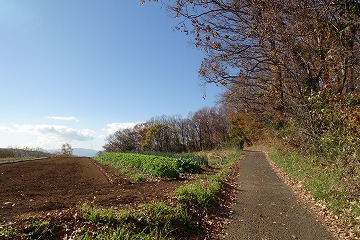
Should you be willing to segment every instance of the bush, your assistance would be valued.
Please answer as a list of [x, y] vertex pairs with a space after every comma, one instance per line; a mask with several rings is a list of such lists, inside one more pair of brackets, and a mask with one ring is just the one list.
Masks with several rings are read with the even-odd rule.
[[304, 114], [301, 119], [288, 119], [282, 130], [277, 132], [279, 136], [292, 146], [309, 156], [316, 156], [315, 161], [323, 161], [316, 164], [336, 164], [344, 170], [344, 175], [348, 175], [355, 176], [359, 170], [360, 138], [357, 136], [360, 136], [360, 93], [342, 94], [334, 94], [329, 90], [323, 90], [309, 97], [307, 105], [308, 109]]

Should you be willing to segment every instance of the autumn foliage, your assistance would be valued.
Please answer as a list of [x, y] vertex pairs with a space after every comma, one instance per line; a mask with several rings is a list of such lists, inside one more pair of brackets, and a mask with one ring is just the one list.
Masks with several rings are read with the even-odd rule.
[[151, 119], [145, 123], [138, 124], [134, 128], [122, 129], [119, 130], [107, 138], [107, 144], [103, 147], [107, 151], [118, 151], [122, 152], [135, 151], [149, 151], [172, 152], [187, 152], [208, 150], [220, 147], [229, 140], [229, 123], [226, 113], [219, 108], [211, 107], [213, 108], [202, 108], [194, 113], [190, 113], [188, 118], [163, 116]]
[[192, 36], [193, 44], [205, 54], [198, 73], [205, 83], [212, 83], [223, 86], [225, 90], [221, 98], [222, 106], [230, 110], [232, 116], [239, 114], [234, 118], [228, 118], [232, 124], [230, 129], [235, 137], [243, 134], [251, 125], [251, 121], [246, 121], [245, 126], [238, 117], [254, 119], [292, 146], [331, 162], [339, 162], [348, 168], [349, 173], [355, 174], [353, 168], [359, 164], [359, 119], [360, 61], [359, 57], [360, 47], [359, 36], [360, 28], [360, 2], [352, 0], [307, 0], [301, 1], [227, 0], [223, 1], [213, 0], [171, 0], [163, 2], [179, 21], [177, 29]]

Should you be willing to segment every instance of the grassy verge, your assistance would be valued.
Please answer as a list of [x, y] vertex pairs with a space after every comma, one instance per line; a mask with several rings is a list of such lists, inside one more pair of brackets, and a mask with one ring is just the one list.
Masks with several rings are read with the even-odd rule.
[[[208, 208], [216, 203], [216, 198], [222, 189], [224, 182], [230, 171], [230, 166], [240, 158], [242, 154], [241, 152], [235, 152], [221, 159], [221, 169], [218, 173], [214, 174], [203, 174], [199, 177], [199, 181], [186, 185], [179, 187], [173, 194], [178, 202], [188, 207], [194, 205], [201, 208]], [[218, 161], [214, 160], [215, 161], [219, 164], [219, 159]]]
[[12, 158], [0, 158], [0, 164], [9, 163], [17, 162], [28, 161], [36, 160], [41, 159], [45, 159], [49, 157], [14, 157]]
[[85, 221], [93, 225], [93, 228], [82, 229], [82, 231], [79, 235], [79, 239], [165, 239], [193, 229], [196, 225], [186, 211], [178, 206], [172, 206], [164, 202], [160, 202], [156, 203], [150, 203], [141, 205], [137, 208], [132, 210], [125, 210], [101, 209], [99, 208], [86, 206], [82, 208]]
[[8, 228], [4, 230], [0, 230], [0, 239], [77, 239], [86, 240], [97, 239], [101, 240], [136, 239], [174, 239], [173, 236], [179, 236], [190, 231], [196, 227], [196, 223], [191, 218], [185, 209], [178, 206], [172, 206], [164, 202], [143, 204], [134, 209], [116, 210], [112, 208], [105, 209], [88, 205], [84, 205], [78, 208], [50, 214], [40, 217], [34, 217], [24, 221], [21, 225], [14, 228]]
[[296, 154], [286, 154], [277, 150], [269, 153], [269, 157], [291, 177], [297, 181], [301, 182], [304, 187], [318, 200], [324, 201], [327, 206], [335, 215], [343, 217], [350, 227], [355, 227], [356, 234], [360, 237], [360, 185], [360, 176], [350, 177], [344, 174], [343, 169], [337, 165], [324, 165], [318, 164], [319, 160], [306, 158]]

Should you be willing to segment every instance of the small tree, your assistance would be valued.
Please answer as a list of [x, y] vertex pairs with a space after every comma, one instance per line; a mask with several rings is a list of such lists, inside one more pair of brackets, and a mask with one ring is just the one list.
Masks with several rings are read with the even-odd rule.
[[0, 158], [8, 158], [15, 157], [15, 154], [13, 150], [8, 148], [3, 148], [5, 149], [0, 149]]
[[68, 143], [66, 143], [62, 145], [61, 150], [61, 154], [67, 156], [72, 156], [73, 152], [73, 150], [70, 144]]

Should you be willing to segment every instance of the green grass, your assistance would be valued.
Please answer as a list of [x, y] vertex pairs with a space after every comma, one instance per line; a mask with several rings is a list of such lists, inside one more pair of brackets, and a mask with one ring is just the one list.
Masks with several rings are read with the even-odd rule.
[[[293, 179], [302, 183], [302, 184], [316, 199], [324, 201], [329, 209], [336, 215], [340, 215], [351, 225], [356, 226], [360, 226], [360, 202], [358, 190], [360, 186], [360, 181], [359, 176], [352, 178], [345, 176], [342, 169], [337, 165], [332, 165], [316, 164], [319, 162], [323, 162], [316, 159], [309, 159], [296, 154], [285, 154], [280, 151], [271, 151], [269, 157]], [[360, 232], [356, 233], [360, 236]]]
[[194, 204], [199, 207], [203, 208], [207, 208], [215, 204], [217, 195], [221, 190], [221, 183], [216, 182], [214, 181], [215, 182], [202, 183], [190, 184], [183, 186], [179, 187], [174, 193], [174, 195], [179, 202], [188, 206]]
[[128, 209], [123, 210], [103, 209], [86, 205], [82, 209], [84, 216], [84, 221], [99, 227], [95, 231], [91, 231], [91, 228], [84, 230], [81, 234], [80, 239], [163, 239], [180, 234], [184, 231], [188, 231], [189, 229], [193, 229], [196, 225], [192, 220], [187, 211], [179, 206], [172, 206], [164, 202], [160, 202], [154, 203], [143, 204], [132, 210]]
[[95, 159], [99, 161], [112, 161], [119, 164], [129, 167], [138, 169], [143, 172], [155, 177], [164, 177], [175, 178], [179, 177], [179, 172], [176, 167], [176, 161], [173, 161], [173, 159], [159, 156], [146, 155], [125, 153], [114, 153], [106, 152], [95, 158]]
[[178, 159], [180, 158], [185, 159], [189, 159], [197, 165], [208, 165], [208, 157], [204, 154], [198, 153], [194, 154], [188, 153], [179, 153], [163, 152], [145, 151], [136, 152], [139, 154], [148, 155], [153, 155], [167, 157]]
[[57, 239], [57, 234], [60, 230], [64, 228], [64, 224], [55, 223], [45, 220], [29, 220], [29, 222], [23, 226], [19, 227], [16, 229], [9, 227], [0, 231], [0, 239], [53, 239]]
[[175, 206], [165, 202], [151, 203], [143, 204], [134, 209], [125, 209], [119, 210], [112, 208], [103, 208], [92, 206], [86, 204], [74, 211], [62, 214], [53, 213], [42, 217], [34, 217], [24, 221], [21, 225], [14, 228], [10, 226], [0, 231], [0, 239], [63, 239], [65, 234], [70, 235], [75, 239], [81, 239], [85, 240], [96, 239], [106, 239], [110, 240], [127, 239], [174, 239], [196, 228], [197, 225], [188, 213], [187, 209], [183, 208], [179, 205]]
[[221, 159], [222, 165], [222, 169], [217, 173], [213, 175], [211, 174], [203, 174], [199, 177], [199, 181], [195, 183], [190, 184], [179, 187], [173, 194], [177, 201], [188, 206], [193, 205], [202, 208], [207, 208], [212, 206], [216, 203], [217, 195], [221, 192], [224, 182], [230, 171], [230, 166], [236, 162], [243, 154], [242, 152], [236, 152], [225, 157], [225, 159]]

